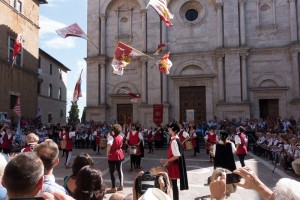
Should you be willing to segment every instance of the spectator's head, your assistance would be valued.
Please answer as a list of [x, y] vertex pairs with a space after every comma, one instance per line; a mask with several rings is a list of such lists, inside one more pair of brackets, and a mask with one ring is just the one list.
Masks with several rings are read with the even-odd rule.
[[7, 165], [5, 169], [2, 181], [3, 186], [7, 189], [7, 193], [10, 200], [12, 198], [25, 197], [35, 197], [42, 188], [43, 183], [44, 167], [42, 162], [37, 155], [33, 152], [26, 153], [20, 154], [11, 160]]
[[39, 138], [36, 134], [32, 133], [30, 133], [26, 136], [26, 140], [27, 144], [33, 144], [38, 143], [39, 139]]
[[102, 200], [105, 194], [105, 185], [103, 180], [101, 171], [97, 169], [95, 169], [90, 166], [84, 166], [79, 172], [77, 176], [76, 183], [76, 188], [74, 193], [74, 197], [75, 199], [86, 200]]
[[35, 149], [36, 152], [39, 157], [42, 161], [44, 165], [45, 169], [45, 174], [48, 174], [49, 171], [53, 169], [53, 167], [57, 165], [59, 162], [59, 157], [58, 159], [59, 151], [58, 146], [53, 140], [49, 139], [47, 139], [42, 143], [38, 145]]
[[85, 166], [89, 165], [94, 166], [94, 162], [90, 156], [90, 155], [86, 153], [82, 153], [77, 156], [76, 157], [74, 160], [72, 167], [72, 175], [73, 177], [77, 177], [78, 172]]
[[120, 124], [116, 124], [114, 125], [113, 125], [112, 129], [114, 133], [115, 136], [119, 135], [122, 130], [122, 128]]
[[243, 133], [245, 132], [245, 128], [243, 126], [239, 126], [238, 128], [238, 132]]
[[300, 189], [300, 183], [297, 181], [287, 178], [281, 178], [277, 183], [273, 195], [272, 193], [272, 197], [269, 199], [280, 200], [295, 200], [300, 199], [300, 192], [299, 187]]
[[126, 196], [126, 194], [118, 192], [119, 193], [115, 193], [112, 195], [111, 196], [109, 199], [110, 200], [124, 200], [124, 199]]

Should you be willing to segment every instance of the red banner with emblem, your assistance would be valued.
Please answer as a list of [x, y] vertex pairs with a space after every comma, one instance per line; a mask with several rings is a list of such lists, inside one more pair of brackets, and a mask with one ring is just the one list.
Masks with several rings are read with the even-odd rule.
[[153, 121], [158, 127], [163, 121], [163, 105], [161, 104], [154, 104], [153, 107]]

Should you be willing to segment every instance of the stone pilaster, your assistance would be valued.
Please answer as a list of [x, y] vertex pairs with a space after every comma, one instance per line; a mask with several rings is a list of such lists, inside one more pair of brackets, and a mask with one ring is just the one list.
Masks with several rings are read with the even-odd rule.
[[299, 52], [292, 52], [292, 72], [293, 88], [292, 86], [293, 90], [293, 95], [295, 99], [298, 98], [299, 98]]
[[106, 17], [103, 15], [100, 16], [101, 30], [101, 47], [100, 49], [101, 55], [105, 55], [106, 54], [105, 50], [106, 46], [105, 44], [106, 38]]
[[105, 70], [106, 72], [105, 68], [105, 64], [101, 64], [100, 67], [100, 92], [101, 90], [100, 103], [101, 105], [105, 105], [106, 101], [105, 103], [106, 87], [106, 83], [105, 76], [106, 78], [105, 73], [106, 73]]
[[87, 73], [87, 106], [98, 106], [99, 102], [99, 67], [97, 62], [88, 62]]
[[294, 42], [298, 40], [297, 33], [297, 18], [296, 5], [296, 1], [294, 0], [288, 0], [289, 4], [290, 12], [290, 17], [291, 33], [291, 42]]
[[242, 54], [241, 57], [241, 62], [242, 78], [242, 100], [243, 102], [247, 102], [248, 100], [248, 84], [247, 69], [246, 62], [247, 54]]
[[145, 52], [147, 51], [147, 27], [146, 29], [147, 25], [147, 10], [143, 10], [141, 11], [142, 17], [142, 36], [143, 34], [142, 41], [143, 39], [142, 44], [142, 51]]
[[223, 47], [223, 3], [218, 3], [216, 4], [217, 14], [217, 31], [218, 37], [217, 35], [218, 39], [217, 37], [218, 44], [218, 47]]
[[240, 14], [239, 12], [240, 20], [240, 43], [242, 46], [246, 45], [246, 41], [245, 26], [245, 4], [246, 0], [239, 0], [239, 6]]
[[147, 103], [147, 59], [144, 59], [143, 57], [142, 62], [142, 97], [141, 95], [142, 99], [142, 103]]
[[164, 74], [162, 76], [162, 87], [163, 91], [162, 98], [162, 102], [166, 104], [168, 103], [168, 85], [167, 78], [168, 76]]
[[224, 102], [225, 101], [224, 90], [224, 77], [223, 60], [224, 56], [225, 55], [221, 54], [219, 55], [218, 56], [218, 82], [219, 88], [218, 86], [219, 92], [218, 90], [219, 94], [219, 100], [220, 102]]

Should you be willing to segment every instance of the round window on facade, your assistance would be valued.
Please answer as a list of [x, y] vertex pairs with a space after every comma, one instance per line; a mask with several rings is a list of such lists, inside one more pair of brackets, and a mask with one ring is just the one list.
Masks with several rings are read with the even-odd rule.
[[188, 21], [195, 21], [198, 17], [198, 11], [194, 9], [190, 9], [186, 11], [185, 16]]

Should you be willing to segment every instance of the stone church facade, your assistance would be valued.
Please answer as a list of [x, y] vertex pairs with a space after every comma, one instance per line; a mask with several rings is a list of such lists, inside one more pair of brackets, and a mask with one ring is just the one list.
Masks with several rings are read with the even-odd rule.
[[[163, 104], [163, 125], [173, 119], [182, 121], [186, 120], [186, 110], [193, 110], [195, 120], [211, 120], [215, 115], [218, 119], [276, 117], [300, 117], [299, 82], [300, 21], [298, 20], [300, 11], [300, 2], [295, 0], [168, 0], [168, 7], [174, 15], [173, 26], [167, 28], [150, 5], [146, 10], [146, 0], [88, 0], [88, 36], [99, 46], [98, 50], [89, 42], [87, 53], [87, 120], [102, 121], [118, 120], [119, 122], [138, 121], [147, 126], [153, 125], [153, 104]], [[145, 57], [135, 58], [125, 69], [123, 77], [112, 74], [111, 62], [119, 40], [155, 58], [155, 60]], [[173, 64], [169, 75], [161, 74], [155, 64], [160, 57], [169, 50], [171, 54], [170, 59]], [[121, 89], [125, 89], [141, 95], [141, 100], [136, 104], [132, 104], [128, 96], [123, 93]], [[160, 56], [153, 56], [158, 44], [176, 41], [165, 48]]]

